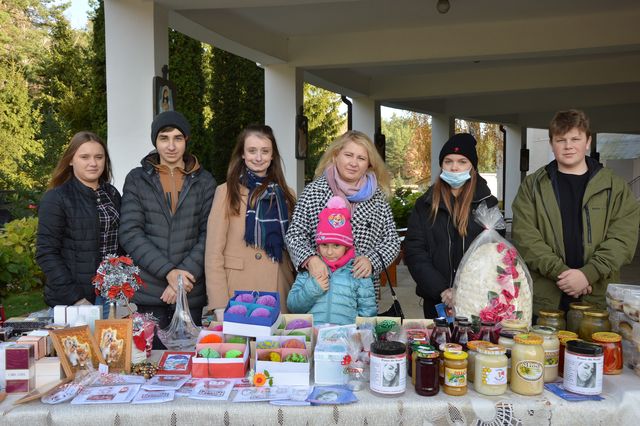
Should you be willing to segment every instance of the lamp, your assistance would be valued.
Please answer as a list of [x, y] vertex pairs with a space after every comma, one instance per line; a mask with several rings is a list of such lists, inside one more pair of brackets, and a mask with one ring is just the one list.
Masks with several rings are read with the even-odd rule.
[[449, 11], [450, 7], [450, 3], [449, 0], [438, 0], [437, 3], [436, 7], [439, 13], [441, 14], [445, 14]]

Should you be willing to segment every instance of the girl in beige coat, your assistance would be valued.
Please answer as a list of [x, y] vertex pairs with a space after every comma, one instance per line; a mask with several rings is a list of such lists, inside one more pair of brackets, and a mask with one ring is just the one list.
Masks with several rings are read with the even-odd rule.
[[209, 311], [214, 310], [218, 319], [222, 320], [222, 313], [235, 290], [279, 291], [282, 311], [286, 313], [286, 299], [294, 277], [294, 270], [284, 242], [284, 238], [295, 201], [293, 193], [285, 183], [281, 158], [270, 126], [254, 125], [246, 128], [239, 136], [230, 161], [226, 183], [217, 187], [208, 221], [205, 260], [206, 285]]

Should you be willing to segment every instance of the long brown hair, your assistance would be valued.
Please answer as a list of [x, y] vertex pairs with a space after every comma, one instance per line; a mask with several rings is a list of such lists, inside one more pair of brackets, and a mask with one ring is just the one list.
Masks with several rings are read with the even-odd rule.
[[48, 187], [50, 189], [58, 187], [70, 179], [73, 175], [73, 169], [70, 164], [75, 154], [81, 145], [87, 142], [97, 142], [102, 146], [105, 154], [105, 163], [103, 172], [99, 179], [99, 183], [111, 182], [112, 178], [112, 169], [109, 155], [106, 143], [98, 136], [94, 133], [87, 131], [80, 131], [72, 137], [67, 148], [57, 164], [52, 174]]
[[442, 201], [452, 217], [454, 226], [462, 237], [466, 236], [472, 201], [474, 196], [477, 182], [477, 171], [472, 167], [470, 171], [471, 178], [462, 186], [459, 193], [454, 199], [453, 207], [451, 204], [452, 188], [440, 178], [437, 179], [432, 190], [432, 199], [431, 216], [434, 224], [440, 203]]
[[246, 138], [253, 135], [270, 140], [272, 144], [272, 159], [267, 171], [266, 177], [260, 186], [253, 192], [249, 205], [254, 206], [257, 200], [264, 192], [270, 183], [275, 183], [281, 187], [285, 195], [289, 216], [292, 214], [295, 203], [295, 197], [287, 185], [284, 176], [281, 158], [273, 131], [270, 126], [255, 124], [247, 127], [238, 135], [237, 142], [231, 156], [227, 174], [227, 194], [229, 201], [228, 210], [230, 215], [239, 215], [241, 202], [240, 185], [244, 185], [241, 179], [246, 167], [242, 156], [244, 152], [244, 146]]
[[378, 185], [388, 198], [391, 194], [390, 184], [391, 180], [390, 175], [382, 158], [376, 149], [374, 144], [368, 136], [362, 132], [355, 130], [350, 130], [341, 135], [327, 148], [319, 161], [315, 171], [315, 178], [321, 176], [329, 165], [334, 163], [335, 158], [348, 142], [353, 142], [362, 147], [367, 151], [369, 162], [369, 168], [375, 174]]

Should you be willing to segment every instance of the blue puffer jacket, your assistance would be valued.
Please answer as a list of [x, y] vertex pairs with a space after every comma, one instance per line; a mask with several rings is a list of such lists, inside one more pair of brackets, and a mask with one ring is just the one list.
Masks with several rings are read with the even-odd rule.
[[370, 317], [377, 315], [377, 307], [375, 293], [371, 278], [356, 279], [352, 275], [353, 259], [350, 262], [329, 275], [329, 290], [325, 292], [308, 272], [304, 271], [299, 273], [287, 298], [287, 307], [291, 313], [311, 313], [314, 318], [314, 323], [319, 324], [327, 323], [341, 325], [355, 323], [356, 316]]

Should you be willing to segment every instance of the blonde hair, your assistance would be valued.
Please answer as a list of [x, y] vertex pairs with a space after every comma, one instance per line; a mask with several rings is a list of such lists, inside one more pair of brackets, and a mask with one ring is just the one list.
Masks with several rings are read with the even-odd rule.
[[435, 221], [441, 200], [452, 217], [453, 223], [460, 236], [466, 237], [469, 219], [471, 214], [471, 207], [478, 179], [476, 170], [472, 167], [470, 171], [471, 178], [462, 186], [460, 191], [454, 199], [453, 207], [451, 204], [452, 190], [450, 185], [444, 182], [438, 177], [433, 186], [432, 195], [432, 206], [431, 213], [433, 224]]
[[350, 130], [339, 136], [327, 149], [319, 161], [315, 171], [315, 178], [321, 176], [328, 167], [333, 164], [335, 158], [348, 142], [353, 142], [362, 147], [367, 151], [369, 162], [369, 168], [375, 175], [379, 186], [388, 198], [391, 194], [391, 178], [389, 173], [383, 160], [379, 154], [370, 138], [362, 132], [354, 130]]

